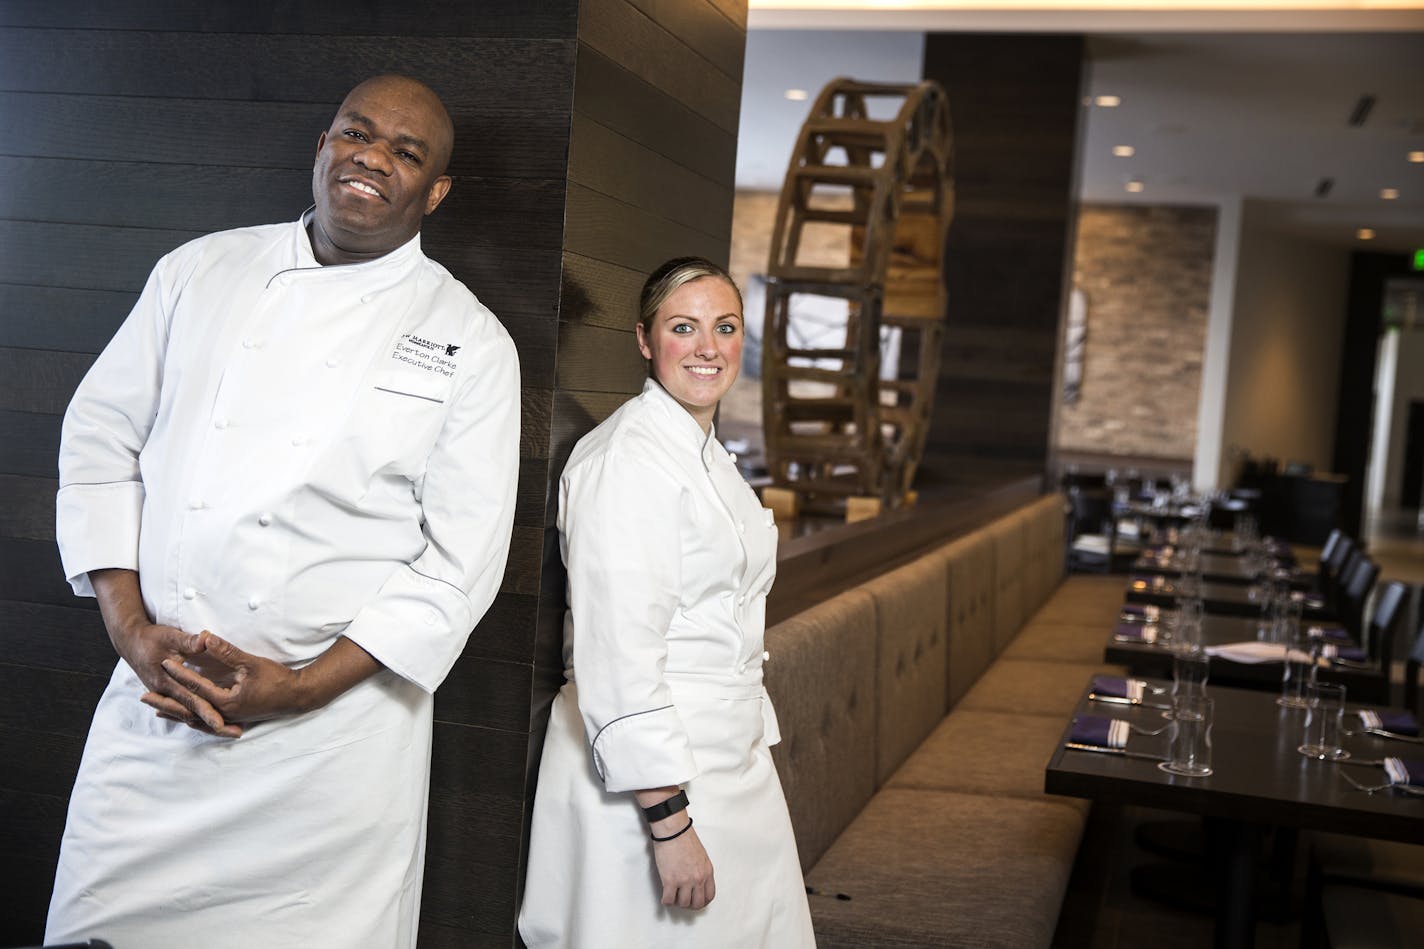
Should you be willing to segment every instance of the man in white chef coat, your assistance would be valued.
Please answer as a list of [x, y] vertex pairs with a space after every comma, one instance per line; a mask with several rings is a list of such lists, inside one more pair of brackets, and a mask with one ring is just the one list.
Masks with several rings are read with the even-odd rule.
[[402, 947], [415, 945], [423, 860], [433, 694], [499, 588], [508, 550], [518, 461], [519, 377], [514, 344], [494, 316], [464, 286], [420, 251], [419, 226], [448, 193], [452, 125], [436, 94], [411, 78], [382, 75], [355, 87], [318, 141], [313, 178], [314, 206], [296, 222], [217, 233], [185, 244], [159, 261], [136, 306], [76, 392], [64, 421], [56, 527], [64, 568], [77, 594], [96, 596], [120, 661], [98, 707], [71, 800], [46, 941], [105, 938], [118, 949], [162, 947]]

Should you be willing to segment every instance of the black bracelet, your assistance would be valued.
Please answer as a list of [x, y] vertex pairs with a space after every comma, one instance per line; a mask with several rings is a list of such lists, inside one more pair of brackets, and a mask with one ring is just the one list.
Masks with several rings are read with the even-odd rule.
[[672, 840], [684, 834], [693, 827], [693, 820], [690, 815], [686, 826], [671, 835], [660, 837], [654, 835], [650, 835], [653, 842], [664, 842]]
[[646, 820], [649, 824], [667, 818], [686, 809], [689, 803], [685, 790], [680, 789], [677, 793], [663, 801], [641, 809]]

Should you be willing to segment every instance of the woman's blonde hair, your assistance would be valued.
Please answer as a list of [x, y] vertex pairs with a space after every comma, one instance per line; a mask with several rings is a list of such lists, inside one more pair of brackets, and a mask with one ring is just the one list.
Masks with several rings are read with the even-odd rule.
[[664, 302], [679, 288], [690, 282], [707, 277], [715, 277], [726, 281], [737, 295], [739, 308], [743, 305], [740, 291], [726, 270], [713, 262], [701, 257], [680, 257], [669, 260], [652, 272], [644, 284], [640, 294], [639, 309], [639, 321], [645, 333], [651, 333], [653, 319]]

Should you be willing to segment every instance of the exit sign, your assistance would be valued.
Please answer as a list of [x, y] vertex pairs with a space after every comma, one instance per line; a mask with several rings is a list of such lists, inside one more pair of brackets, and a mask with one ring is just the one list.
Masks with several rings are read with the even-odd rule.
[[1413, 255], [1413, 269], [1417, 271], [1424, 271], [1424, 247], [1415, 251]]

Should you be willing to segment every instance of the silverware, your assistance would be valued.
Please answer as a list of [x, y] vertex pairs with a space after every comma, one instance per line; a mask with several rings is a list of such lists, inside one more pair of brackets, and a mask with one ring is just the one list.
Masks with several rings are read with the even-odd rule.
[[1404, 735], [1388, 731], [1382, 728], [1365, 728], [1363, 732], [1379, 737], [1411, 743], [1418, 744], [1424, 744], [1424, 737], [1417, 737]]
[[1387, 783], [1378, 785], [1364, 785], [1350, 777], [1347, 772], [1341, 771], [1340, 775], [1351, 785], [1353, 790], [1371, 794], [1384, 790], [1398, 790], [1410, 796], [1424, 796], [1424, 788], [1406, 784]]
[[1090, 692], [1088, 696], [1089, 700], [1110, 704], [1114, 704], [1162, 710], [1170, 710], [1171, 706], [1162, 704], [1144, 702], [1123, 697], [1105, 696]]
[[1383, 767], [1386, 759], [1362, 759], [1353, 758], [1336, 759], [1334, 763], [1342, 765]]
[[1063, 746], [1067, 749], [1107, 754], [1129, 758], [1154, 761], [1165, 761], [1167, 757], [1137, 752], [1127, 751], [1126, 749], [1112, 748], [1095, 745], [1072, 742], [1068, 742]]

